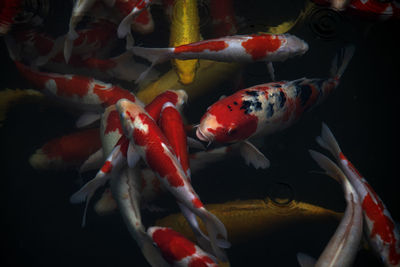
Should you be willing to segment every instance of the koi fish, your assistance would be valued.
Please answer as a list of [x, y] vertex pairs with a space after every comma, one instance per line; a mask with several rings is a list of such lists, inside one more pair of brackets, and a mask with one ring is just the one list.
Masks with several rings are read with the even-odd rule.
[[[164, 62], [172, 58], [187, 60], [188, 59], [207, 59], [216, 61], [249, 63], [259, 61], [272, 62], [279, 61], [283, 61], [291, 57], [302, 55], [308, 50], [308, 44], [294, 35], [286, 34], [279, 35], [263, 34], [257, 35], [238, 35], [206, 40], [170, 48], [149, 48], [134, 46], [126, 48], [135, 55], [148, 59], [152, 64], [149, 69], [156, 64]], [[142, 79], [148, 74], [145, 71], [138, 80]]]
[[331, 77], [327, 79], [311, 79], [303, 78], [292, 81], [275, 82], [258, 85], [245, 89], [241, 90], [230, 96], [221, 99], [209, 107], [201, 119], [200, 124], [195, 133], [199, 139], [210, 143], [215, 141], [221, 143], [225, 143], [242, 142], [241, 153], [246, 160], [247, 164], [251, 163], [255, 168], [268, 168], [269, 162], [265, 156], [246, 140], [252, 137], [259, 137], [276, 132], [288, 127], [300, 118], [302, 114], [323, 101], [338, 85], [340, 79], [352, 56], [354, 51], [354, 47], [347, 47], [344, 52], [341, 58], [341, 65], [338, 65], [338, 55], [334, 59], [331, 70]]
[[2, 1], [2, 3], [0, 7], [0, 35], [4, 35], [8, 33], [13, 25], [17, 22], [17, 17], [22, 10], [23, 10], [23, 6], [24, 0], [15, 0], [11, 1]]
[[[175, 47], [192, 43], [197, 42], [201, 40], [199, 24], [199, 17], [198, 13], [197, 0], [176, 0], [173, 4], [173, 10], [170, 31], [170, 39], [169, 44], [171, 47]], [[171, 62], [177, 73], [180, 81], [183, 84], [189, 84], [193, 82], [198, 64], [198, 59], [186, 60], [172, 59]]]
[[158, 267], [165, 267], [169, 266], [162, 256], [158, 248], [154, 247], [152, 239], [147, 234], [144, 225], [142, 224], [139, 205], [140, 193], [138, 192], [140, 180], [140, 170], [137, 168], [125, 168], [121, 173], [111, 180], [111, 191], [113, 196], [116, 201], [123, 219], [130, 233], [135, 240], [142, 252], [142, 253], [151, 266]]
[[399, 231], [387, 208], [368, 182], [347, 158], [342, 152], [334, 136], [326, 124], [323, 124], [321, 135], [316, 139], [319, 145], [328, 150], [335, 158], [340, 167], [349, 179], [357, 192], [360, 199], [361, 199], [364, 218], [364, 228], [367, 234], [372, 247], [380, 256], [386, 266], [400, 266], [400, 236]]
[[217, 245], [217, 235], [219, 234], [226, 240], [227, 236], [225, 227], [216, 217], [205, 209], [204, 206], [188, 181], [185, 174], [168, 141], [152, 118], [148, 115], [146, 111], [138, 105], [125, 99], [120, 99], [116, 105], [119, 112], [125, 135], [128, 136], [136, 151], [147, 164], [157, 175], [163, 186], [174, 195], [176, 199], [188, 208], [192, 212], [201, 218], [206, 226], [209, 237], [211, 241], [211, 247], [218, 258], [223, 259], [226, 257], [223, 252]]
[[[330, 220], [338, 221], [342, 218], [342, 214], [325, 208], [304, 202], [281, 200], [272, 200], [268, 197], [264, 199], [239, 200], [216, 204], [207, 204], [205, 207], [219, 218], [226, 227], [229, 237], [229, 241], [234, 245], [253, 240], [274, 231], [281, 226], [288, 223], [295, 223], [299, 221]], [[190, 240], [194, 241], [195, 237], [185, 218], [180, 213], [176, 213], [157, 220], [154, 225], [165, 227], [169, 227], [177, 231], [182, 234]], [[201, 229], [205, 229], [203, 223], [199, 222]]]
[[347, 206], [342, 219], [337, 229], [317, 261], [316, 261], [311, 257], [302, 253], [298, 253], [297, 256], [298, 261], [301, 267], [323, 266], [340, 267], [352, 266], [353, 263], [358, 251], [362, 235], [363, 224], [361, 202], [356, 191], [346, 176], [337, 165], [328, 158], [322, 154], [313, 150], [309, 150], [311, 156], [325, 172], [329, 176], [341, 183], [344, 191]]
[[232, 63], [218, 62], [206, 60], [199, 60], [199, 66], [196, 73], [197, 78], [190, 84], [186, 85], [182, 85], [176, 72], [172, 69], [153, 82], [147, 85], [142, 87], [139, 85], [140, 90], [136, 93], [137, 97], [145, 103], [149, 103], [155, 97], [164, 91], [182, 87], [189, 95], [190, 99], [194, 99], [199, 96], [204, 94], [213, 89], [221, 83], [227, 80], [240, 70], [241, 64], [237, 63]]
[[173, 266], [180, 267], [200, 266], [209, 267], [216, 267], [218, 266], [212, 256], [208, 254], [202, 250], [196, 245], [187, 239], [182, 235], [172, 229], [163, 227], [150, 227], [147, 231], [149, 235], [154, 242], [161, 251], [162, 254], [166, 261]]
[[95, 128], [93, 129], [87, 129], [57, 138], [51, 140], [45, 144], [32, 155], [29, 159], [29, 163], [36, 169], [45, 169], [60, 170], [78, 166], [101, 147], [99, 128]]
[[128, 15], [126, 15], [119, 25], [117, 30], [118, 36], [119, 38], [123, 38], [127, 36], [130, 31], [132, 20], [147, 8], [154, 0], [138, 0]]
[[118, 86], [102, 82], [98, 80], [83, 76], [77, 75], [63, 75], [54, 73], [37, 71], [29, 67], [18, 61], [13, 61], [22, 76], [44, 93], [55, 98], [80, 110], [96, 112], [100, 112], [104, 110], [104, 108], [114, 104], [121, 98], [127, 98], [134, 102], [138, 101], [134, 95], [128, 91]]

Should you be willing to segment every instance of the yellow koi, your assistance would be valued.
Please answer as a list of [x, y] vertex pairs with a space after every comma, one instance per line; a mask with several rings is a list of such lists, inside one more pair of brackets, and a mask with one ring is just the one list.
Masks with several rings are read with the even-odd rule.
[[[288, 202], [282, 199], [277, 199], [275, 202], [268, 198], [265, 199], [247, 200], [243, 201], [239, 200], [220, 204], [213, 204], [205, 205], [206, 209], [219, 218], [225, 226], [228, 232], [229, 243], [236, 244], [246, 240], [254, 239], [268, 233], [285, 223], [293, 222], [301, 220], [318, 220], [329, 219], [340, 220], [343, 214], [325, 208], [307, 203], [299, 202], [295, 200]], [[195, 237], [191, 229], [182, 214], [173, 214], [156, 221], [155, 225], [173, 228], [191, 240], [194, 241]], [[200, 228], [204, 231], [204, 227], [200, 221]]]
[[187, 92], [189, 97], [191, 100], [217, 87], [222, 82], [232, 78], [235, 73], [239, 72], [240, 68], [242, 65], [238, 63], [233, 63], [219, 62], [207, 60], [199, 60], [199, 66], [196, 74], [197, 78], [192, 83], [187, 85], [183, 85], [179, 82], [179, 78], [176, 72], [173, 69], [166, 73], [157, 80], [139, 90], [136, 95], [140, 100], [146, 104], [148, 103], [158, 95], [167, 90], [172, 90], [183, 89]]
[[[174, 0], [172, 19], [170, 30], [170, 47], [173, 47], [199, 41], [201, 40], [199, 25], [199, 20], [197, 4], [197, 0]], [[192, 83], [195, 77], [196, 70], [198, 63], [198, 59], [190, 60], [183, 60], [173, 59], [171, 62], [175, 69], [179, 77], [180, 82], [185, 85]]]

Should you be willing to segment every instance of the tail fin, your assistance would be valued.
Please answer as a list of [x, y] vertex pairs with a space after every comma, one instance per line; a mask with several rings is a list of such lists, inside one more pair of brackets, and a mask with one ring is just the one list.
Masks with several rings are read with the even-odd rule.
[[339, 80], [343, 74], [353, 55], [355, 50], [355, 46], [353, 45], [349, 45], [342, 49], [341, 49], [339, 53], [337, 54], [333, 60], [330, 72], [331, 79], [332, 78]]
[[326, 149], [337, 159], [338, 159], [341, 152], [339, 145], [330, 129], [328, 127], [325, 123], [322, 123], [322, 126], [321, 135], [316, 138], [317, 143], [322, 147]]
[[341, 170], [334, 162], [324, 155], [318, 152], [313, 150], [309, 150], [310, 155], [325, 172], [326, 174], [334, 179], [338, 182], [342, 184], [347, 178], [343, 172]]
[[204, 216], [201, 217], [205, 225], [210, 241], [212, 249], [215, 255], [219, 260], [223, 261], [227, 261], [227, 257], [224, 251], [219, 248], [218, 245], [218, 241], [217, 236], [220, 235], [226, 240], [227, 240], [227, 233], [226, 229], [224, 225], [216, 216], [205, 209], [203, 208], [205, 212]]
[[126, 48], [133, 53], [135, 55], [146, 59], [152, 63], [152, 65], [155, 65], [159, 63], [162, 63], [172, 58], [173, 48], [150, 48], [135, 46], [131, 46]]

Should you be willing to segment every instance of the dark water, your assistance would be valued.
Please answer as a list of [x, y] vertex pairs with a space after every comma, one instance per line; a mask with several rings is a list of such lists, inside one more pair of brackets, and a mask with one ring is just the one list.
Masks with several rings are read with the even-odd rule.
[[[321, 122], [326, 122], [333, 131], [346, 155], [367, 179], [385, 203], [396, 221], [400, 220], [398, 174], [398, 133], [395, 128], [399, 121], [397, 92], [400, 88], [400, 42], [398, 38], [400, 26], [399, 21], [371, 22], [351, 17], [343, 17], [337, 26], [333, 37], [325, 39], [315, 34], [307, 23], [300, 27], [296, 26], [291, 32], [308, 42], [310, 49], [304, 56], [275, 64], [277, 79], [290, 80], [303, 77], [327, 77], [331, 60], [339, 48], [349, 43], [356, 44], [356, 52], [335, 93], [323, 104], [304, 116], [299, 122], [282, 132], [265, 138], [261, 150], [271, 160], [271, 167], [266, 170], [256, 170], [245, 165], [242, 159], [236, 158], [213, 164], [193, 177], [194, 187], [205, 203], [215, 203], [238, 199], [258, 199], [266, 197], [270, 188], [278, 183], [290, 184], [297, 200], [315, 204], [342, 212], [345, 207], [342, 190], [337, 183], [328, 177], [310, 172], [319, 169], [309, 156], [307, 150], [311, 148], [321, 151], [313, 139], [320, 133]], [[35, 171], [28, 163], [29, 156], [49, 139], [73, 132], [76, 115], [59, 107], [33, 103], [18, 106], [10, 111], [0, 132], [2, 163], [1, 186], [1, 254], [0, 266], [103, 266], [148, 266], [118, 213], [100, 218], [90, 208], [87, 225], [83, 230], [80, 226], [83, 206], [69, 204], [69, 196], [79, 188], [77, 171]], [[297, 266], [296, 253], [300, 251], [318, 257], [336, 228], [336, 223], [294, 223], [288, 226], [283, 226], [272, 234], [233, 247], [227, 251], [232, 266]], [[236, 12], [244, 19], [243, 33], [292, 18], [303, 5], [303, 1], [284, 1], [280, 2], [248, 0], [244, 2], [235, 1]], [[19, 75], [8, 56], [3, 42], [1, 42], [1, 88], [32, 88]], [[233, 87], [227, 83], [188, 106], [185, 111], [190, 122], [196, 123], [206, 108]], [[147, 37], [136, 37], [144, 44], [165, 46], [168, 39], [168, 28], [163, 24], [157, 24], [157, 15], [162, 14], [160, 7], [153, 7], [153, 15], [156, 20], [156, 31]], [[270, 81], [264, 65], [259, 63], [249, 66], [244, 72], [245, 85], [250, 86]], [[380, 262], [370, 251], [360, 250], [354, 266], [381, 266]], [[160, 215], [144, 212], [143, 216], [148, 227]], [[57, 26], [67, 22], [60, 19], [54, 22]]]

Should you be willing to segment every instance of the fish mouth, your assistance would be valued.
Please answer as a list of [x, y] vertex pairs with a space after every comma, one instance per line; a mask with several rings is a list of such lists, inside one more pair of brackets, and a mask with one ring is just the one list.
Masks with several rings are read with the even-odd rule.
[[212, 140], [212, 139], [208, 137], [202, 132], [200, 128], [197, 128], [196, 133], [197, 138], [202, 141], [207, 142], [211, 142]]

